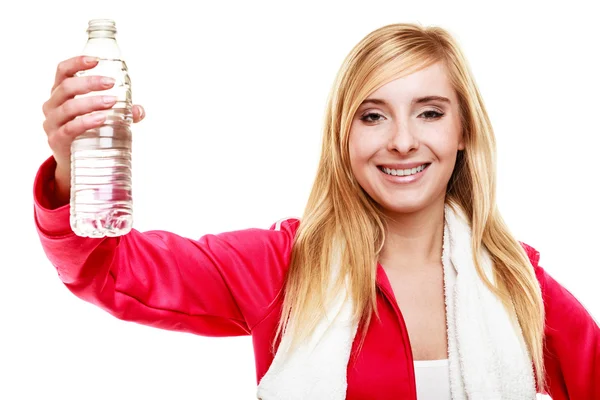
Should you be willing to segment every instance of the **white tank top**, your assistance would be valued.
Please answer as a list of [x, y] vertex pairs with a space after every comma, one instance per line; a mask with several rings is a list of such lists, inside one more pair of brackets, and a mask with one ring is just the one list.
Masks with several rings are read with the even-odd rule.
[[439, 360], [414, 361], [417, 396], [417, 400], [451, 400], [450, 382], [449, 375], [449, 368], [447, 359]]

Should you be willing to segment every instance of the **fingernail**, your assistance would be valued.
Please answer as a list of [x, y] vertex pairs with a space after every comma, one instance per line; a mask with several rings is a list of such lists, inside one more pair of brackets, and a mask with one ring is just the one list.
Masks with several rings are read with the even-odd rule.
[[143, 107], [140, 106], [140, 119], [143, 119], [145, 115], [145, 111]]
[[99, 61], [100, 60], [96, 57], [95, 57], [88, 56], [84, 57], [84, 63], [89, 64], [93, 64]]
[[102, 99], [103, 103], [108, 104], [110, 104], [116, 101], [117, 98], [114, 96], [103, 96]]
[[102, 85], [109, 86], [109, 85], [113, 85], [115, 83], [115, 79], [110, 77], [103, 77], [101, 80]]

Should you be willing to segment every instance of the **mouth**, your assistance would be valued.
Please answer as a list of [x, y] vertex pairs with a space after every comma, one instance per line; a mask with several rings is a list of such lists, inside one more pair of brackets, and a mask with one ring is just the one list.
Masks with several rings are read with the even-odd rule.
[[389, 168], [382, 166], [376, 166], [380, 171], [389, 176], [396, 177], [408, 177], [421, 175], [422, 172], [428, 168], [431, 163], [425, 163], [418, 166], [412, 168], [402, 169], [395, 169]]

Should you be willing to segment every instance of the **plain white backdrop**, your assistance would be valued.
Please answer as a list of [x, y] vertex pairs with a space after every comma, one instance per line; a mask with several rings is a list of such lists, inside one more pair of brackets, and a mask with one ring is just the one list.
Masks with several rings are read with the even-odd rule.
[[536, 247], [542, 254], [541, 264], [600, 320], [599, 272], [600, 214], [599, 148], [600, 68], [598, 45], [600, 33], [594, 2], [570, 1], [567, 7], [552, 6], [546, 2], [482, 3], [400, 1], [328, 2], [164, 2], [98, 1], [13, 2], [0, 6], [1, 78], [1, 173], [0, 286], [1, 327], [0, 332], [0, 399], [255, 399], [256, 378], [250, 337], [216, 339], [159, 330], [119, 320], [75, 297], [63, 286], [41, 248], [33, 223], [32, 184], [37, 168], [50, 154], [43, 129], [42, 105], [49, 95], [58, 62], [79, 54], [85, 44], [87, 23], [91, 18], [111, 18], [117, 22], [118, 39], [131, 75], [134, 102], [145, 106], [147, 119], [133, 127], [135, 226], [138, 230], [162, 229], [197, 238], [204, 234], [253, 227], [267, 227], [282, 217], [300, 216], [313, 181], [320, 150], [322, 121], [327, 94], [343, 58], [360, 39], [373, 30], [388, 23], [414, 22], [445, 27], [458, 39], [470, 63], [490, 114], [498, 142], [498, 204], [515, 237]]

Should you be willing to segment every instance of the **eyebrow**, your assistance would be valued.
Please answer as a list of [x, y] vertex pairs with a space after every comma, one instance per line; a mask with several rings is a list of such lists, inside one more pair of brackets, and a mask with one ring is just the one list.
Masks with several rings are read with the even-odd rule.
[[[420, 104], [432, 101], [439, 101], [444, 102], [449, 104], [452, 102], [448, 98], [441, 96], [430, 95], [432, 96], [427, 96], [415, 98], [411, 101], [411, 105]], [[384, 100], [375, 98], [370, 98], [364, 100], [361, 105], [369, 103], [380, 105], [385, 105], [388, 103]]]

